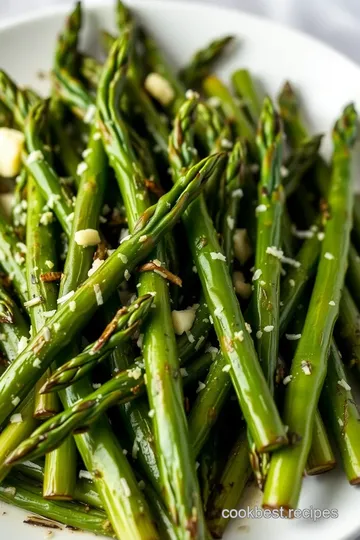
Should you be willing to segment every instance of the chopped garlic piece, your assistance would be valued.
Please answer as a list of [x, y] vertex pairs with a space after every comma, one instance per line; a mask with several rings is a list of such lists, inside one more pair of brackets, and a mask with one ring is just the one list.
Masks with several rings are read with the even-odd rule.
[[104, 304], [102, 303], [104, 303], [102, 294], [101, 289], [99, 284], [94, 284], [93, 288], [95, 293], [97, 304], [99, 306]]
[[46, 311], [45, 311], [42, 313], [45, 318], [51, 318], [56, 312], [55, 308], [54, 310]]
[[93, 261], [92, 266], [88, 272], [88, 277], [89, 277], [94, 274], [94, 273], [105, 261], [102, 259], [97, 258]]
[[286, 339], [290, 341], [295, 341], [300, 339], [301, 338], [301, 334], [285, 334]]
[[274, 326], [272, 325], [268, 325], [264, 327], [264, 332], [269, 333], [273, 331], [274, 330]]
[[181, 335], [185, 332], [190, 330], [194, 322], [195, 318], [195, 311], [192, 307], [185, 310], [172, 310], [172, 319], [174, 330], [177, 335]]
[[32, 307], [37, 305], [43, 302], [43, 300], [41, 296], [37, 296], [25, 302], [24, 303], [24, 307]]
[[286, 385], [291, 381], [293, 377], [291, 376], [293, 375], [290, 375], [286, 376], [283, 380], [283, 384]]
[[28, 165], [29, 165], [37, 161], [43, 160], [44, 159], [44, 155], [43, 154], [40, 150], [36, 150], [36, 151], [31, 152], [28, 156], [26, 161]]
[[44, 338], [46, 342], [50, 342], [51, 338], [51, 334], [50, 329], [46, 326], [44, 326], [43, 331]]
[[84, 123], [89, 124], [91, 124], [94, 119], [96, 112], [96, 106], [93, 104], [91, 104], [87, 109], [85, 114], [83, 118]]
[[325, 258], [328, 260], [332, 260], [334, 259], [334, 255], [328, 252], [327, 251], [324, 255], [324, 259]]
[[122, 486], [122, 487], [125, 497], [129, 498], [131, 495], [131, 491], [127, 482], [126, 478], [120, 478], [120, 482]]
[[351, 386], [343, 379], [339, 380], [337, 384], [340, 386], [342, 386], [346, 391], [350, 391], [351, 390]]
[[258, 213], [266, 212], [267, 208], [268, 207], [264, 204], [261, 204], [257, 206], [255, 210], [257, 214]]
[[99, 232], [95, 229], [82, 229], [84, 230], [80, 230], [75, 233], [75, 242], [80, 246], [86, 247], [89, 246], [94, 246], [100, 243], [101, 239], [100, 238]]
[[18, 396], [15, 396], [11, 401], [11, 402], [15, 408], [18, 404], [19, 404], [21, 400], [20, 399]]
[[245, 282], [245, 278], [242, 272], [236, 270], [233, 274], [233, 282], [235, 290], [235, 291], [240, 297], [244, 299], [248, 299], [250, 296], [252, 292], [252, 287], [250, 284]]
[[25, 350], [27, 346], [28, 342], [28, 339], [24, 336], [22, 336], [19, 341], [18, 344], [18, 352], [19, 354]]
[[242, 330], [239, 331], [234, 333], [234, 339], [240, 341], [241, 343], [244, 339], [244, 331]]
[[253, 281], [255, 281], [259, 279], [262, 274], [262, 270], [261, 269], [257, 269], [254, 273], [252, 280]]
[[125, 254], [121, 253], [119, 253], [118, 256], [124, 264], [127, 264], [128, 260], [128, 258]]
[[129, 378], [133, 378], [136, 380], [140, 378], [142, 373], [142, 371], [137, 365], [137, 367], [130, 369], [127, 370], [128, 376]]
[[226, 262], [226, 256], [219, 252], [218, 253], [214, 252], [211, 252], [210, 255], [213, 260], [220, 260], [224, 262]]
[[158, 73], [153, 72], [148, 74], [144, 82], [144, 86], [149, 94], [163, 105], [166, 106], [172, 102], [175, 97], [175, 93], [172, 87], [166, 79]]
[[186, 90], [185, 95], [186, 99], [199, 99], [200, 97], [199, 93], [191, 89], [187, 89], [189, 90]]
[[40, 359], [36, 358], [33, 363], [33, 367], [35, 367], [40, 369], [41, 367], [41, 363]]
[[307, 361], [302, 361], [301, 364], [301, 368], [305, 375], [311, 375], [311, 364]]
[[62, 304], [66, 302], [69, 299], [75, 294], [75, 291], [73, 290], [63, 296], [58, 298], [57, 300], [57, 304]]
[[227, 216], [227, 224], [230, 230], [233, 230], [235, 225], [235, 219], [233, 217], [229, 216]]
[[22, 423], [23, 420], [22, 417], [21, 413], [14, 413], [10, 418], [10, 423]]
[[71, 312], [75, 312], [76, 310], [76, 303], [73, 299], [71, 302], [70, 300], [69, 307], [69, 308]]
[[89, 471], [85, 470], [80, 470], [79, 473], [79, 479], [85, 478], [83, 479], [93, 480], [93, 476], [92, 475]]
[[253, 252], [250, 242], [248, 234], [246, 229], [236, 229], [233, 237], [234, 247], [234, 254], [237, 260], [243, 265], [248, 261], [251, 256]]

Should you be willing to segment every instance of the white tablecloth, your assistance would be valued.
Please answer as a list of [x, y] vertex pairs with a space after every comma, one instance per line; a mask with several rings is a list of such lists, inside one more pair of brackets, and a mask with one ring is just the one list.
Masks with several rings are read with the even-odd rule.
[[[360, 0], [202, 0], [206, 2], [234, 7], [250, 12], [256, 13], [302, 30], [321, 39], [344, 53], [360, 64]], [[68, 0], [0, 0], [0, 20], [5, 16], [23, 13], [45, 5], [68, 3]]]

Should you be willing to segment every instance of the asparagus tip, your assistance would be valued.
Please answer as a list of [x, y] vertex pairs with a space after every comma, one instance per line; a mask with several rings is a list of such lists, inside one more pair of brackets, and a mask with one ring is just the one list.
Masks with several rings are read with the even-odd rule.
[[333, 141], [335, 146], [339, 145], [344, 146], [351, 148], [355, 143], [357, 138], [358, 132], [358, 116], [354, 104], [350, 103], [344, 108], [343, 112], [339, 118], [336, 122], [333, 129]]

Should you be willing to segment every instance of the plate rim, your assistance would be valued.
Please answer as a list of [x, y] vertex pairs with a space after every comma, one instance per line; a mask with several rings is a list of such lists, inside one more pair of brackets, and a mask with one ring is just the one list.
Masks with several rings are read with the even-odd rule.
[[[293, 27], [289, 26], [284, 23], [270, 19], [263, 15], [253, 14], [238, 8], [220, 5], [215, 5], [199, 0], [192, 1], [174, 0], [126, 0], [125, 2], [136, 9], [139, 6], [166, 6], [166, 10], [172, 10], [199, 11], [203, 10], [213, 12], [215, 17], [217, 13], [222, 14], [226, 12], [230, 15], [245, 17], [252, 23], [265, 26], [274, 30], [278, 30], [290, 36], [294, 36], [298, 39], [306, 41], [310, 45], [312, 44], [318, 48], [323, 48], [322, 52], [337, 56], [337, 60], [345, 63], [360, 74], [360, 64], [358, 64], [344, 53], [319, 38]], [[67, 0], [66, 2], [40, 8], [35, 8], [33, 11], [18, 15], [8, 16], [0, 21], [0, 33], [18, 26], [29, 24], [38, 20], [57, 15], [66, 15], [75, 2]], [[82, 0], [83, 8], [87, 9], [107, 7], [114, 4], [114, 0]]]

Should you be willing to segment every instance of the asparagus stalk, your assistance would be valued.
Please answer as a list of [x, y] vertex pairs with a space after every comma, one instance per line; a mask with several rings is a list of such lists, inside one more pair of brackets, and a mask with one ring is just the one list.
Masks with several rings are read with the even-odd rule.
[[246, 152], [246, 148], [239, 139], [234, 145], [230, 153], [225, 175], [226, 207], [222, 221], [223, 225], [222, 231], [223, 241], [223, 248], [226, 259], [228, 261], [230, 274], [232, 274], [234, 255], [234, 229], [236, 225], [239, 212], [241, 198], [243, 193], [242, 188], [245, 182]]
[[[93, 481], [85, 478], [82, 478], [77, 481], [74, 492], [74, 500], [81, 502], [86, 505], [92, 506], [94, 508], [103, 509], [103, 505], [98, 493], [95, 489]], [[40, 484], [42, 483], [44, 476], [44, 468], [41, 461], [31, 462], [33, 461], [27, 461], [15, 467], [14, 472], [18, 471], [23, 475], [34, 480]]]
[[[181, 384], [180, 379], [176, 376], [179, 370], [179, 365], [170, 307], [170, 299], [167, 284], [163, 277], [153, 273], [144, 273], [139, 278], [139, 294], [146, 294], [152, 292], [156, 295], [154, 312], [144, 328], [143, 353], [146, 370], [148, 398], [154, 414], [153, 418], [154, 440], [158, 455], [160, 478], [166, 504], [175, 524], [179, 524], [179, 536], [183, 538], [205, 538], [205, 527], [195, 471], [195, 465], [189, 447]], [[137, 220], [150, 204], [144, 187], [142, 170], [133, 153], [126, 127], [116, 108], [120, 94], [124, 85], [124, 66], [128, 53], [126, 47], [130, 37], [125, 32], [120, 40], [114, 44], [102, 75], [99, 94], [99, 106], [102, 124], [106, 127], [107, 133], [103, 135], [104, 144], [115, 172], [126, 209], [130, 231], [133, 231]], [[162, 262], [166, 256], [164, 244], [156, 247], [155, 256]], [[159, 393], [159, 384], [162, 389]]]
[[[351, 105], [345, 109], [343, 114], [334, 127], [333, 134], [334, 150], [332, 179], [329, 197], [329, 205], [331, 209], [331, 216], [327, 223], [316, 280], [303, 332], [291, 368], [292, 381], [287, 387], [284, 412], [284, 420], [289, 427], [289, 432], [301, 437], [299, 444], [280, 451], [272, 457], [263, 500], [264, 506], [272, 508], [283, 507], [287, 509], [296, 507], [301, 487], [303, 472], [309, 451], [316, 407], [325, 376], [327, 360], [333, 329], [338, 312], [342, 285], [344, 280], [351, 228], [351, 214], [353, 197], [350, 168], [351, 162], [351, 151], [356, 135], [356, 112]], [[280, 486], [278, 481], [279, 478], [283, 479]]]
[[356, 194], [354, 200], [353, 221], [353, 225], [352, 238], [355, 245], [358, 250], [360, 249], [360, 199], [359, 194]]
[[42, 387], [41, 392], [44, 394], [55, 392], [72, 384], [84, 376], [107, 357], [113, 349], [132, 337], [139, 328], [148, 314], [149, 309], [153, 302], [153, 296], [150, 294], [138, 298], [128, 307], [124, 307], [118, 310], [112, 321], [107, 326], [99, 338], [93, 343], [87, 346], [81, 353], [58, 368]]
[[[287, 439], [283, 426], [260, 367], [253, 343], [242, 314], [233, 288], [226, 261], [219, 244], [216, 232], [207, 211], [204, 198], [200, 197], [185, 215], [183, 219], [192, 255], [195, 262], [209, 309], [223, 354], [230, 367], [230, 375], [240, 403], [241, 408], [248, 424], [257, 448], [261, 452], [277, 448], [286, 443]], [[169, 145], [169, 155], [175, 181], [183, 174], [184, 166], [187, 166], [185, 149], [193, 147], [192, 126], [191, 116], [196, 106], [196, 100], [190, 99], [182, 105], [176, 118]], [[263, 397], [261, 402], [255, 398], [260, 392]]]
[[[28, 291], [30, 298], [38, 299], [38, 303], [29, 309], [33, 333], [37, 333], [46, 323], [46, 314], [57, 309], [57, 287], [55, 283], [45, 283], [40, 277], [57, 265], [54, 240], [54, 228], [39, 224], [45, 202], [31, 176], [27, 186], [28, 196], [27, 233], [27, 262], [26, 267]], [[34, 416], [38, 418], [46, 418], [55, 414], [60, 410], [57, 395], [43, 396], [39, 394], [41, 386], [50, 374], [49, 369], [37, 385], [35, 391], [35, 397]]]
[[2, 335], [0, 342], [1, 349], [7, 358], [8, 362], [12, 362], [17, 356], [19, 352], [19, 343], [22, 338], [27, 340], [29, 336], [29, 329], [28, 324], [18, 306], [10, 296], [1, 283], [0, 284], [0, 301], [1, 311], [0, 330]]
[[[83, 435], [76, 435], [75, 441], [87, 469], [94, 475], [94, 479], [109, 518], [118, 537], [125, 538], [150, 538], [157, 537], [146, 503], [133, 474], [118, 442], [114, 435], [106, 418], [102, 418]], [[103, 203], [103, 195], [106, 184], [107, 162], [98, 128], [98, 116], [92, 128], [84, 163], [79, 172], [81, 176], [75, 208], [73, 225], [64, 272], [66, 278], [61, 281], [60, 298], [69, 296], [85, 280], [91, 265], [94, 246], [83, 246], [81, 241], [77, 243], [77, 235], [88, 228], [98, 231], [99, 214]], [[92, 387], [88, 378], [84, 378], [59, 393], [67, 412], [76, 403], [91, 393]], [[99, 282], [89, 287], [94, 292], [96, 305], [102, 305], [104, 301], [104, 289]], [[75, 293], [71, 309], [82, 312], [86, 306], [79, 306]], [[87, 288], [87, 281], [80, 289]], [[122, 262], [127, 259], [126, 254]], [[104, 450], [106, 457], [104, 461]]]
[[254, 85], [254, 82], [250, 73], [247, 69], [239, 69], [234, 72], [231, 77], [232, 83], [235, 93], [245, 108], [247, 110], [254, 125], [257, 125], [261, 112], [261, 103]]
[[[165, 232], [177, 221], [187, 205], [191, 203], [198, 194], [206, 179], [216, 173], [219, 166], [222, 170], [223, 156], [211, 156], [192, 169], [188, 173], [170, 192], [162, 197], [155, 207], [151, 207], [141, 217], [131, 238], [124, 242], [85, 282], [57, 312], [49, 321], [48, 325], [52, 338], [50, 342], [46, 342], [41, 334], [32, 339], [27, 348], [7, 370], [0, 379], [1, 413], [0, 421], [3, 421], [12, 411], [14, 407], [11, 403], [11, 396], [24, 396], [53, 359], [54, 354], [60, 352], [78, 333], [86, 324], [101, 302], [99, 294], [99, 287], [102, 300], [106, 301], [117, 285], [122, 281], [125, 270], [131, 271], [141, 259], [147, 256]], [[102, 470], [104, 466], [103, 460], [97, 450], [92, 457], [94, 465], [90, 466], [89, 457], [85, 455], [84, 444], [89, 439], [88, 435], [77, 436], [77, 443], [88, 468]], [[102, 489], [104, 503], [109, 500], [112, 488], [120, 489], [121, 483], [118, 476], [108, 479], [106, 485], [103, 477], [97, 480], [98, 487]], [[103, 449], [106, 425], [98, 424], [93, 448]], [[76, 310], [72, 313], [69, 307], [70, 301], [76, 303]], [[133, 520], [126, 520], [130, 527]], [[122, 515], [119, 508], [116, 515]], [[124, 263], [124, 254], [128, 262]]]
[[351, 244], [349, 249], [348, 268], [346, 279], [347, 285], [358, 309], [360, 308], [360, 257], [358, 253], [353, 244]]
[[227, 525], [229, 518], [225, 516], [223, 510], [237, 507], [242, 493], [249, 478], [251, 473], [251, 469], [248, 454], [248, 446], [246, 432], [242, 431], [232, 447], [227, 463], [219, 479], [214, 488], [207, 506], [207, 521], [210, 532], [214, 538], [221, 538]]
[[12, 227], [6, 221], [5, 217], [1, 212], [0, 217], [0, 244], [1, 266], [6, 273], [11, 277], [11, 281], [19, 298], [24, 304], [28, 299], [28, 293], [25, 275], [25, 264], [26, 254], [24, 251], [23, 244], [20, 243]]
[[[66, 525], [88, 531], [97, 534], [113, 537], [113, 531], [110, 524], [105, 515], [97, 510], [87, 509], [83, 505], [71, 503], [66, 503], [47, 501], [42, 498], [41, 489], [16, 478], [12, 478], [0, 485], [0, 497], [2, 501], [6, 502], [19, 507], [25, 510]], [[36, 525], [37, 518], [34, 515], [33, 522]], [[46, 522], [42, 521], [42, 525], [46, 527]]]
[[[40, 193], [32, 177], [30, 177], [28, 183], [28, 211], [27, 234], [27, 270], [28, 290], [31, 298], [39, 299], [39, 303], [30, 308], [30, 317], [34, 334], [38, 333], [46, 324], [47, 320], [45, 315], [57, 309], [57, 288], [55, 283], [44, 283], [40, 277], [57, 264], [53, 237], [55, 232], [48, 226], [41, 225], [41, 216], [45, 202]], [[57, 451], [46, 456], [45, 465], [45, 473], [43, 487], [43, 497], [63, 500], [71, 499], [75, 482], [76, 464], [75, 446], [72, 439], [68, 439]], [[35, 387], [34, 417], [45, 418], [53, 416], [60, 409], [56, 394], [45, 396], [39, 394], [39, 390], [50, 372], [46, 371]]]
[[[21, 416], [14, 417], [13, 420], [19, 420], [15, 422], [10, 421], [0, 434], [0, 482], [4, 479], [9, 472], [10, 468], [4, 463], [7, 457], [22, 441], [28, 437], [37, 426], [37, 421], [33, 418], [34, 402], [34, 393], [32, 390], [29, 395], [17, 410], [16, 414]], [[1, 340], [2, 347], [5, 352], [10, 363], [17, 357], [22, 346], [26, 343], [29, 336], [29, 327], [19, 309], [11, 298], [7, 295], [6, 291], [0, 288], [2, 300], [6, 305], [12, 318], [12, 323], [1, 323], [0, 325], [3, 336]], [[21, 402], [15, 399], [14, 405], [15, 407]]]
[[[122, 371], [105, 383], [97, 390], [76, 402], [69, 408], [41, 424], [39, 428], [34, 431], [28, 439], [18, 446], [6, 460], [6, 465], [13, 465], [31, 459], [35, 459], [56, 448], [72, 433], [81, 433], [87, 431], [90, 425], [97, 421], [104, 411], [115, 404], [127, 403], [143, 394], [145, 389], [143, 362], [140, 358], [126, 370]], [[212, 360], [211, 354], [205, 354], [200, 357], [186, 370], [185, 386], [195, 382], [208, 370]]]
[[279, 322], [279, 303], [280, 271], [281, 266], [280, 259], [269, 252], [269, 250], [277, 251], [281, 245], [281, 226], [284, 197], [280, 169], [282, 160], [283, 142], [283, 135], [280, 121], [269, 98], [265, 100], [258, 129], [257, 142], [261, 159], [261, 175], [258, 189], [259, 193], [257, 212], [257, 234], [255, 264], [255, 270], [253, 278], [254, 286], [254, 320], [256, 325], [257, 349], [268, 385], [272, 393], [274, 392], [274, 376], [277, 364], [278, 354]]
[[330, 352], [327, 375], [320, 401], [320, 405], [324, 418], [328, 421], [340, 452], [345, 472], [349, 482], [354, 485], [360, 483], [360, 457], [359, 434], [359, 423], [360, 419], [359, 414], [350, 385], [348, 383], [341, 357], [337, 347], [332, 343]]
[[340, 315], [335, 328], [335, 334], [338, 342], [346, 355], [347, 362], [349, 366], [356, 366], [357, 370], [359, 370], [360, 364], [360, 338], [359, 334], [360, 330], [360, 314], [348, 289], [344, 286], [340, 303]]
[[[32, 175], [38, 186], [44, 199], [47, 201], [48, 211], [53, 210], [60, 223], [65, 234], [69, 237], [71, 230], [71, 216], [73, 213], [73, 207], [71, 201], [61, 186], [58, 176], [48, 161], [45, 155], [44, 145], [39, 135], [44, 128], [47, 117], [48, 107], [48, 102], [39, 102], [32, 107], [29, 111], [25, 125], [24, 131], [27, 149], [30, 154], [24, 159], [24, 164], [29, 173]], [[49, 220], [53, 219], [49, 216]]]
[[221, 80], [214, 75], [209, 75], [203, 82], [203, 91], [208, 98], [216, 98], [220, 100], [220, 104], [224, 111], [226, 116], [230, 121], [234, 122], [238, 136], [242, 137], [248, 141], [251, 149], [252, 154], [256, 156], [255, 131], [249, 122], [244, 113], [235, 103], [231, 94], [227, 87], [223, 84]]
[[228, 35], [212, 41], [203, 48], [196, 51], [186, 66], [180, 71], [179, 76], [186, 88], [196, 88], [206, 76], [208, 76], [210, 72], [216, 64], [217, 62], [224, 54], [229, 45], [233, 42], [235, 36]]

